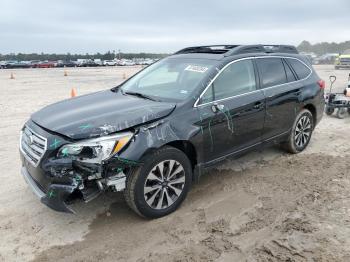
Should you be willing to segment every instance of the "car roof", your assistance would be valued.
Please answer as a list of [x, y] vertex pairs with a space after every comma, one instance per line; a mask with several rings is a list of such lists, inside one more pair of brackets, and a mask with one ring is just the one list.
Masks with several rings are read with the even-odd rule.
[[171, 57], [181, 58], [204, 59], [218, 60], [222, 60], [229, 57], [237, 57], [260, 56], [283, 56], [290, 55], [294, 56], [299, 54], [297, 50], [294, 46], [288, 45], [264, 45], [258, 44], [260, 45], [218, 45], [202, 46], [188, 47], [180, 50], [175, 53]]

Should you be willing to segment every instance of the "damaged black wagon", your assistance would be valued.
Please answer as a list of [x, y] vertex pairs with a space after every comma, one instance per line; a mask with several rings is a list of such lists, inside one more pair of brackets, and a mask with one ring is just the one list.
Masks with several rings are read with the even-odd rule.
[[50, 105], [33, 114], [21, 131], [20, 148], [23, 176], [42, 203], [58, 211], [73, 212], [69, 204], [76, 199], [90, 201], [106, 190], [123, 191], [128, 205], [139, 215], [152, 218], [164, 216], [176, 210], [183, 201], [193, 182], [197, 180], [205, 169], [230, 156], [236, 156], [261, 146], [280, 143], [291, 153], [301, 152], [308, 144], [315, 125], [320, 121], [324, 107], [323, 93], [324, 83], [317, 75], [308, 61], [291, 46], [235, 45], [203, 46], [186, 48], [149, 66], [115, 88], [70, 99]]

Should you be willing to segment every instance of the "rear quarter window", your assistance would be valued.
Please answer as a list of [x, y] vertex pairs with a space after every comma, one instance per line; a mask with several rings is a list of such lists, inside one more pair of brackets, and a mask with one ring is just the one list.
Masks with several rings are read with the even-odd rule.
[[288, 63], [291, 65], [299, 80], [302, 79], [306, 78], [311, 72], [311, 71], [308, 67], [298, 60], [297, 59], [287, 58]]
[[274, 86], [286, 83], [287, 81], [286, 74], [283, 63], [281, 58], [259, 58], [257, 59], [256, 59], [263, 88]]

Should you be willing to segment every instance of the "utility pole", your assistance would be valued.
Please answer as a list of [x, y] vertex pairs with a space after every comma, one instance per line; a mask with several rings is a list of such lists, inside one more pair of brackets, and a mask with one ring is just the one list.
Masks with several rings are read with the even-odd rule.
[[121, 60], [121, 51], [122, 50], [118, 49], [119, 56], [119, 60]]

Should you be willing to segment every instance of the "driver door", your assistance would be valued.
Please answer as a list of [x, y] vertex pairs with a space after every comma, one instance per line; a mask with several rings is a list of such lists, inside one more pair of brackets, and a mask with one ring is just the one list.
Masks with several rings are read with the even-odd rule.
[[256, 69], [252, 59], [246, 59], [232, 62], [226, 66], [222, 72], [217, 76], [201, 97], [197, 106], [199, 112], [203, 132], [204, 154], [205, 161], [208, 162], [242, 150], [260, 143], [263, 131], [265, 112], [265, 98], [263, 92], [257, 88]]

